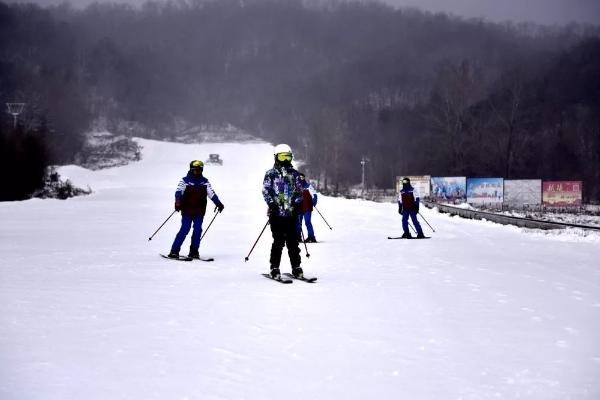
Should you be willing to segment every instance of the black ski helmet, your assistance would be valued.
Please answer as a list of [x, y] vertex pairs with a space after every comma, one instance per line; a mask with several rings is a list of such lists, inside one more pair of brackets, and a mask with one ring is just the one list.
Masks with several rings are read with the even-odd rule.
[[194, 160], [190, 162], [190, 166], [189, 167], [191, 171], [197, 170], [202, 171], [204, 165], [202, 161], [198, 160]]

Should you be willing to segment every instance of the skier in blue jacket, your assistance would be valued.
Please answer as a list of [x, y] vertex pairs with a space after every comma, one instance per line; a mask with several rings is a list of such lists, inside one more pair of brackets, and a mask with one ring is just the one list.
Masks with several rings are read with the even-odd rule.
[[193, 224], [190, 249], [188, 257], [199, 259], [199, 248], [203, 221], [206, 210], [207, 202], [207, 196], [214, 203], [218, 212], [223, 212], [224, 206], [217, 196], [207, 178], [203, 176], [203, 162], [199, 160], [195, 160], [190, 163], [190, 168], [188, 174], [180, 180], [175, 193], [175, 211], [181, 211], [182, 216], [181, 227], [175, 238], [168, 257], [173, 258], [179, 258], [179, 253], [182, 245]]
[[305, 175], [301, 173], [300, 175], [303, 188], [303, 197], [301, 204], [300, 212], [298, 216], [297, 229], [299, 237], [301, 240], [302, 232], [302, 223], [303, 219], [307, 229], [307, 236], [305, 240], [306, 243], [316, 243], [316, 240], [314, 230], [311, 219], [314, 206], [316, 206], [318, 199], [318, 197], [312, 186], [306, 179]]
[[398, 199], [398, 207], [399, 205], [398, 213], [402, 215], [402, 223], [403, 233], [402, 238], [410, 239], [412, 237], [408, 229], [408, 218], [410, 217], [417, 232], [417, 238], [425, 238], [420, 224], [417, 218], [419, 211], [420, 198], [417, 190], [411, 186], [409, 177], [402, 178], [402, 188], [400, 191]]

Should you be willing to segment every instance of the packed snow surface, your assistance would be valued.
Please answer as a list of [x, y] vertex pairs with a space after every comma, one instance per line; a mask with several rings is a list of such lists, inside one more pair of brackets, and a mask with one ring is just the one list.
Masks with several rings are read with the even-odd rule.
[[[431, 240], [386, 240], [402, 233], [396, 205], [320, 196], [318, 208], [334, 229], [330, 231], [316, 212], [313, 216], [318, 244], [309, 244], [310, 259], [302, 246], [304, 272], [320, 277], [315, 285], [299, 281], [286, 286], [260, 276], [267, 271], [271, 237], [268, 228], [247, 263], [244, 259], [267, 220], [261, 189], [263, 174], [273, 164], [270, 144], [180, 144], [138, 140], [143, 147], [142, 161], [117, 168], [95, 171], [65, 166], [58, 171], [76, 185], [94, 189], [94, 194], [67, 200], [33, 200], [0, 204], [0, 399], [99, 399], [564, 399], [600, 399], [600, 236], [575, 232], [548, 234], [444, 215], [425, 209], [420, 211], [437, 232], [422, 223]], [[214, 263], [170, 261], [157, 256], [168, 251], [180, 223], [176, 213], [150, 242], [148, 238], [172, 212], [175, 187], [192, 159], [207, 159], [209, 153], [220, 153], [224, 166], [207, 166], [204, 172], [225, 205], [202, 242], [200, 254], [217, 258]], [[282, 270], [290, 271], [285, 249]], [[214, 215], [210, 206], [204, 228]]]

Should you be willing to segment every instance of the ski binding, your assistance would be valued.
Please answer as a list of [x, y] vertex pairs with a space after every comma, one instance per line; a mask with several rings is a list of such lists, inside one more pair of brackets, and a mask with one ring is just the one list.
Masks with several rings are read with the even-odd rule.
[[160, 256], [162, 256], [164, 258], [175, 261], [192, 261], [193, 259], [193, 258], [185, 256], [181, 256], [181, 255], [177, 258], [173, 258], [166, 256], [168, 255], [160, 254]]

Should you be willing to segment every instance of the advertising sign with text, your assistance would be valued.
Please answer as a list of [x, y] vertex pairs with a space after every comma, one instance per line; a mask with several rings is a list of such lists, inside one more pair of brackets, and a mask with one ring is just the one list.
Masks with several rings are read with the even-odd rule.
[[467, 203], [477, 205], [492, 204], [501, 204], [503, 201], [503, 178], [467, 178]]
[[466, 200], [466, 177], [431, 177], [431, 198], [436, 201], [443, 202], [457, 202]]
[[582, 201], [582, 181], [543, 181], [543, 191], [542, 193], [543, 205], [549, 207], [581, 207]]
[[401, 180], [405, 177], [409, 178], [413, 187], [417, 190], [421, 198], [425, 198], [430, 196], [430, 180], [431, 178], [428, 174], [423, 176], [398, 176], [396, 179], [396, 191], [398, 194], [402, 186]]

